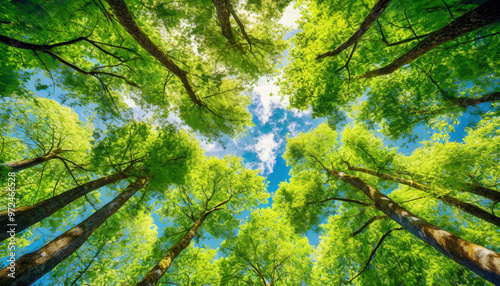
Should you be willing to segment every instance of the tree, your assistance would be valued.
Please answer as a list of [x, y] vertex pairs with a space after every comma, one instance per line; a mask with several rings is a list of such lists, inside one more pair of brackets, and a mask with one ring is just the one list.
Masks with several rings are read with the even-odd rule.
[[[285, 46], [282, 36], [284, 31], [276, 22], [286, 4], [258, 3], [245, 3], [245, 9], [262, 15], [254, 18], [255, 23], [246, 17], [239, 17], [239, 22], [246, 25], [249, 39], [250, 35], [254, 49], [245, 48], [245, 56], [227, 47], [212, 15], [215, 9], [207, 10], [205, 3], [190, 1], [160, 4], [132, 0], [128, 1], [108, 1], [109, 7], [100, 1], [74, 1], [64, 6], [58, 1], [31, 2], [26, 7], [16, 2], [2, 4], [0, 8], [5, 16], [4, 24], [0, 26], [0, 42], [3, 52], [20, 65], [12, 67], [11, 73], [27, 75], [21, 78], [24, 86], [35, 72], [42, 72], [51, 80], [55, 90], [56, 84], [66, 92], [61, 99], [80, 106], [96, 105], [95, 111], [103, 119], [117, 118], [127, 109], [126, 100], [131, 99], [140, 107], [151, 112], [156, 117], [164, 120], [175, 114], [193, 129], [210, 139], [215, 139], [223, 135], [236, 136], [252, 125], [250, 115], [246, 110], [250, 98], [243, 93], [261, 76], [273, 73], [278, 64]], [[39, 89], [49, 89], [49, 84], [39, 83]], [[26, 17], [27, 13], [36, 13], [38, 18]], [[175, 37], [164, 37], [165, 33], [180, 35]], [[27, 96], [22, 91], [18, 96]]]
[[[328, 210], [336, 206], [331, 202], [338, 201], [345, 201], [349, 205], [356, 204], [365, 207], [374, 207], [407, 230], [445, 255], [494, 283], [499, 280], [499, 271], [494, 264], [500, 259], [500, 254], [462, 239], [415, 216], [412, 212], [382, 193], [377, 189], [383, 186], [373, 187], [369, 179], [358, 177], [346, 168], [342, 157], [343, 153], [337, 141], [337, 134], [326, 125], [320, 125], [315, 131], [290, 139], [284, 156], [292, 167], [293, 179], [298, 174], [297, 179], [291, 180], [290, 184], [283, 184], [278, 192], [275, 201], [277, 205], [289, 213], [298, 208], [308, 209], [326, 203], [324, 208], [312, 210], [310, 214], [299, 217], [295, 216], [291, 221], [297, 221], [299, 227], [304, 224], [304, 220], [317, 221], [322, 214], [322, 210]], [[488, 262], [479, 262], [475, 257], [482, 251], [492, 263]], [[364, 201], [365, 197], [374, 203]], [[310, 184], [305, 190], [306, 184]]]
[[[94, 150], [93, 160], [103, 162], [103, 155], [111, 162], [108, 166], [101, 163], [99, 167], [104, 174], [112, 166], [118, 170], [117, 176], [123, 179], [128, 176], [136, 178], [136, 182], [130, 184], [126, 190], [112, 201], [97, 211], [84, 221], [33, 253], [27, 254], [20, 258], [19, 262], [26, 270], [18, 274], [13, 282], [8, 275], [9, 271], [6, 267], [2, 270], [4, 282], [19, 283], [26, 283], [35, 281], [49, 271], [83, 245], [89, 236], [139, 190], [147, 183], [151, 182], [151, 193], [159, 192], [160, 188], [164, 190], [169, 184], [183, 182], [185, 176], [194, 162], [199, 158], [201, 151], [195, 140], [184, 132], [177, 131], [171, 126], [156, 131], [149, 125], [141, 123], [132, 123], [126, 126], [111, 129]], [[21, 218], [25, 215], [28, 222], [34, 223], [48, 216], [95, 189], [86, 187], [74, 189], [29, 208], [21, 209]], [[34, 266], [30, 266], [35, 260], [42, 261]], [[95, 187], [95, 183], [89, 185]], [[44, 209], [48, 206], [52, 209]]]
[[143, 187], [147, 183], [148, 179], [141, 178], [132, 183], [118, 196], [109, 203], [81, 223], [67, 231], [36, 251], [24, 255], [16, 261], [20, 269], [16, 274], [15, 280], [7, 274], [12, 272], [6, 267], [0, 270], [0, 280], [3, 285], [23, 285], [30, 284], [34, 282], [52, 269], [80, 247], [95, 230], [114, 213], [132, 196]]
[[[86, 284], [95, 285], [115, 284], [126, 285], [131, 285], [137, 275], [143, 271], [142, 262], [143, 258], [151, 252], [158, 235], [158, 231], [150, 212], [136, 207], [132, 208], [121, 208], [90, 236], [86, 242], [80, 249], [54, 268], [42, 284], [58, 285], [64, 283], [71, 285], [82, 285]], [[136, 200], [129, 205], [143, 204], [139, 195], [130, 199]]]
[[272, 209], [268, 208], [252, 212], [250, 219], [245, 224], [241, 226], [237, 236], [225, 240], [221, 246], [221, 252], [226, 255], [218, 260], [220, 279], [219, 285], [297, 285], [308, 281], [311, 264], [311, 257], [312, 248], [308, 243], [307, 238], [298, 236], [285, 219]]
[[175, 263], [170, 267], [165, 276], [166, 278], [159, 282], [158, 285], [181, 285], [185, 286], [194, 285], [217, 285], [218, 277], [217, 265], [215, 261], [218, 250], [214, 249], [197, 247], [190, 245], [177, 257]]
[[[445, 1], [412, 2], [398, 1], [378, 1], [375, 5], [365, 8], [361, 2], [336, 3], [321, 1], [308, 1], [300, 27], [301, 31], [294, 38], [294, 46], [290, 51], [290, 61], [284, 70], [284, 75], [280, 82], [282, 96], [290, 96], [291, 107], [305, 110], [312, 106], [314, 117], [328, 117], [332, 126], [345, 122], [345, 112], [357, 113], [357, 120], [373, 127], [378, 125], [391, 140], [403, 137], [417, 138], [412, 129], [418, 125], [424, 123], [434, 128], [439, 126], [442, 121], [455, 124], [462, 113], [476, 114], [497, 113], [498, 90], [495, 89], [497, 64], [494, 60], [497, 52], [494, 48], [498, 40], [498, 1], [487, 1], [478, 7]], [[382, 13], [383, 4], [388, 4]], [[331, 51], [322, 54], [316, 51]]]
[[[49, 160], [58, 159], [65, 165], [67, 170], [71, 167], [83, 168], [77, 158], [84, 158], [86, 152], [90, 151], [90, 142], [93, 129], [90, 120], [85, 124], [80, 120], [77, 114], [70, 109], [61, 105], [53, 100], [35, 97], [24, 99], [4, 99], [0, 106], [2, 129], [3, 149], [10, 144], [16, 144], [15, 141], [22, 142], [25, 147], [24, 153], [28, 153], [28, 158], [3, 163], [10, 170], [16, 172], [44, 163]], [[2, 157], [7, 156], [7, 152], [2, 152]]]
[[198, 166], [195, 171], [191, 174], [187, 184], [182, 184], [171, 190], [161, 213], [169, 217], [168, 226], [165, 233], [171, 232], [167, 240], [171, 245], [161, 259], [156, 259], [152, 261], [159, 261], [142, 279], [137, 285], [156, 285], [164, 275], [178, 255], [188, 247], [194, 237], [208, 233], [216, 238], [232, 235], [239, 222], [235, 216], [240, 214], [242, 210], [257, 206], [257, 204], [268, 197], [262, 177], [258, 176], [256, 171], [248, 170], [243, 167], [240, 159], [232, 156], [226, 156], [223, 160], [212, 158], [208, 158]]

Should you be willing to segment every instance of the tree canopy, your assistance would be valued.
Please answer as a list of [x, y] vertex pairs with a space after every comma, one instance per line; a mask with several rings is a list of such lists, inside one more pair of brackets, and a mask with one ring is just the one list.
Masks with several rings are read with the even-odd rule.
[[189, 0], [169, 1], [117, 0], [13, 0], [0, 2], [0, 181], [2, 185], [0, 211], [0, 285], [184, 285], [259, 285], [268, 286], [307, 285], [500, 285], [500, 126], [498, 77], [500, 2], [495, 0], [436, 0], [414, 1], [389, 0], [347, 1], [294, 0]]

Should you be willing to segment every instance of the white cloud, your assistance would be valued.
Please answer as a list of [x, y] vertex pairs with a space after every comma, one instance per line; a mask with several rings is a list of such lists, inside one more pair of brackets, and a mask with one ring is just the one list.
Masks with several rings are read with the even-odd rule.
[[300, 118], [304, 117], [309, 116], [312, 114], [312, 109], [310, 106], [309, 109], [304, 111], [301, 111], [295, 108], [292, 108], [291, 110], [296, 118]]
[[268, 123], [269, 119], [273, 114], [274, 109], [279, 108], [285, 108], [288, 104], [288, 100], [281, 101], [281, 98], [277, 94], [280, 88], [276, 84], [276, 78], [271, 79], [267, 77], [261, 77], [258, 82], [258, 84], [253, 90], [254, 96], [260, 97], [260, 103], [258, 108], [256, 111], [259, 120], [263, 124]]
[[130, 108], [134, 108], [137, 107], [137, 106], [132, 98], [128, 97], [129, 96], [124, 96], [124, 101]]
[[279, 21], [280, 24], [287, 26], [292, 27], [294, 30], [298, 28], [298, 24], [296, 22], [300, 17], [300, 10], [294, 7], [296, 3], [292, 1], [285, 9], [282, 17]]
[[204, 140], [200, 140], [200, 145], [202, 149], [203, 149], [207, 152], [215, 152], [222, 151], [223, 149], [217, 142], [213, 142], [211, 143], [207, 142]]
[[260, 161], [259, 165], [258, 163], [259, 168], [263, 174], [267, 174], [271, 173], [276, 162], [277, 155], [278, 149], [282, 141], [281, 139], [278, 141], [275, 140], [275, 134], [271, 133], [261, 135], [257, 139], [257, 143], [250, 147], [253, 152], [257, 153], [257, 157]]
[[288, 126], [287, 127], [287, 128], [290, 133], [291, 137], [295, 137], [294, 136], [298, 135], [298, 129], [297, 131], [298, 125], [298, 123], [294, 121], [293, 121], [291, 122], [290, 122]]

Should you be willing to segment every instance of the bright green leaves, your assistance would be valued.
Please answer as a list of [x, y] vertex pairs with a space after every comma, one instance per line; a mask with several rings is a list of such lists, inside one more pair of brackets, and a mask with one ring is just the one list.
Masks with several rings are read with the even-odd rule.
[[[242, 135], [252, 124], [251, 117], [246, 108], [250, 103], [249, 96], [243, 95], [261, 76], [273, 74], [281, 60], [286, 44], [282, 38], [286, 30], [277, 22], [288, 1], [277, 3], [266, 1], [257, 4], [252, 2], [232, 3], [237, 11], [238, 21], [230, 23], [238, 39], [236, 46], [228, 45], [215, 18], [215, 9], [211, 1], [188, 1], [168, 3], [147, 3], [140, 1], [127, 1], [126, 5], [130, 9], [135, 22], [177, 68], [171, 69], [161, 64], [133, 38], [112, 17], [108, 6], [100, 2], [72, 1], [63, 7], [61, 1], [31, 1], [29, 10], [36, 11], [37, 17], [28, 16], [17, 2], [1, 4], [0, 10], [5, 12], [0, 27], [0, 43], [7, 73], [1, 76], [3, 80], [0, 89], [9, 94], [25, 94], [24, 90], [15, 87], [26, 85], [34, 73], [43, 73], [48, 80], [37, 86], [50, 89], [54, 85], [62, 90], [61, 101], [76, 106], [92, 107], [100, 118], [107, 120], [121, 117], [129, 109], [126, 103], [128, 99], [157, 119], [165, 119], [176, 114], [190, 127], [212, 141], [226, 134], [232, 137]], [[191, 85], [193, 92], [187, 90], [186, 85]], [[181, 73], [187, 74], [185, 80], [180, 77]], [[17, 78], [12, 78], [12, 74], [17, 74]]]
[[[404, 137], [416, 138], [411, 133], [415, 126], [424, 123], [435, 128], [441, 120], [453, 121], [465, 111], [482, 115], [486, 111], [465, 100], [480, 98], [494, 91], [498, 81], [496, 73], [498, 63], [493, 60], [498, 57], [498, 51], [494, 48], [499, 39], [495, 35], [498, 29], [495, 25], [484, 27], [437, 47], [390, 74], [369, 79], [358, 79], [364, 73], [387, 65], [408, 51], [431, 33], [440, 29], [475, 7], [454, 2], [445, 5], [443, 1], [411, 2], [395, 0], [391, 2], [382, 15], [359, 40], [337, 56], [315, 60], [316, 56], [339, 46], [349, 38], [359, 27], [376, 1], [368, 3], [329, 1], [308, 1], [298, 33], [293, 39], [294, 46], [290, 51], [290, 61], [284, 69], [284, 75], [280, 83], [282, 96], [289, 96], [291, 106], [304, 110], [312, 106], [314, 116], [332, 118], [331, 122], [336, 125], [342, 122], [342, 112], [359, 111], [356, 120], [367, 123], [370, 127], [381, 126], [384, 134], [393, 139]], [[360, 107], [354, 107], [360, 97], [363, 101]], [[487, 107], [497, 111], [497, 107]]]
[[[294, 227], [296, 232], [303, 233], [312, 228], [316, 228], [325, 216], [325, 211], [321, 208], [315, 206], [322, 204], [327, 204], [323, 200], [334, 197], [336, 192], [334, 187], [325, 186], [326, 176], [315, 170], [304, 171], [295, 175], [291, 178], [289, 183], [282, 182], [273, 200], [273, 207], [281, 211], [285, 217], [289, 220]], [[328, 204], [334, 207], [334, 202]]]
[[297, 285], [308, 279], [311, 263], [310, 256], [312, 249], [306, 238], [297, 235], [287, 221], [276, 212], [270, 209], [264, 209], [253, 212], [248, 222], [241, 226], [238, 235], [223, 242], [221, 250], [227, 257], [221, 258], [218, 262], [220, 274], [220, 285], [243, 285], [247, 284], [258, 285]]
[[240, 221], [234, 217], [244, 210], [257, 207], [259, 203], [265, 203], [269, 195], [266, 191], [263, 178], [257, 175], [258, 172], [244, 168], [240, 159], [232, 156], [226, 156], [223, 160], [212, 158], [201, 158], [184, 183], [169, 189], [165, 196], [165, 203], [160, 211], [171, 226], [166, 227], [174, 232], [190, 227], [193, 222], [207, 212], [211, 212], [198, 232], [200, 236], [205, 232], [217, 238], [232, 234]]
[[[438, 284], [447, 281], [477, 285], [485, 284], [471, 272], [454, 263], [423, 243], [408, 232], [397, 230], [400, 226], [385, 216], [367, 200], [362, 192], [345, 184], [334, 176], [327, 176], [332, 169], [339, 177], [350, 175], [389, 195], [396, 203], [422, 218], [467, 240], [497, 251], [500, 238], [496, 226], [484, 222], [473, 212], [465, 213], [451, 204], [445, 204], [443, 194], [476, 208], [489, 209], [492, 205], [485, 194], [498, 194], [498, 137], [499, 121], [493, 117], [486, 117], [474, 128], [470, 128], [462, 143], [443, 141], [441, 137], [424, 143], [409, 156], [385, 145], [382, 137], [358, 124], [346, 127], [340, 136], [325, 124], [319, 125], [317, 129], [289, 139], [284, 157], [292, 168], [290, 182], [281, 184], [274, 199], [274, 207], [289, 220], [295, 231], [302, 233], [321, 226], [325, 232], [316, 251], [311, 281], [313, 285], [334, 285], [346, 282], [356, 276], [355, 282], [363, 285], [432, 284]], [[408, 187], [414, 183], [421, 183], [422, 189]], [[483, 190], [481, 197], [473, 189]], [[355, 276], [363, 270], [362, 275]], [[327, 219], [328, 223], [321, 225]]]
[[111, 167], [116, 171], [123, 171], [132, 175], [151, 177], [154, 179], [149, 183], [153, 188], [157, 187], [164, 191], [170, 184], [177, 183], [183, 183], [186, 175], [192, 167], [196, 164], [202, 155], [202, 151], [197, 141], [190, 135], [183, 131], [179, 131], [170, 125], [163, 128], [156, 128], [144, 123], [131, 123], [123, 127], [111, 128], [99, 142], [94, 151], [93, 161], [97, 164], [99, 162], [107, 162], [107, 164], [100, 164], [101, 169], [105, 172]]

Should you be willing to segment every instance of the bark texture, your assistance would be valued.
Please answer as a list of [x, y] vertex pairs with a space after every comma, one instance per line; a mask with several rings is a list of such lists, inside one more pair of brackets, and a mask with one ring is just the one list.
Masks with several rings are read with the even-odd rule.
[[209, 214], [220, 209], [220, 207], [227, 203], [232, 199], [232, 195], [226, 200], [221, 202], [215, 206], [211, 209], [206, 211], [197, 219], [192, 218], [194, 223], [180, 241], [179, 241], [171, 247], [170, 247], [165, 255], [159, 263], [149, 272], [144, 277], [136, 286], [152, 286], [156, 285], [172, 264], [174, 259], [186, 248], [188, 247], [191, 241], [195, 236], [198, 229], [203, 223]]
[[196, 95], [191, 85], [187, 76], [187, 72], [183, 70], [172, 61], [165, 52], [158, 47], [141, 29], [134, 20], [127, 6], [123, 0], [106, 0], [119, 22], [125, 29], [137, 42], [144, 50], [150, 54], [166, 68], [180, 79], [188, 95], [193, 102], [194, 103], [199, 106], [206, 106]]
[[500, 200], [500, 192], [495, 190], [490, 189], [479, 185], [477, 184], [468, 184], [468, 188], [461, 190], [468, 192], [473, 193], [475, 194], [491, 200], [494, 202], [499, 202]]
[[191, 241], [195, 236], [198, 229], [203, 223], [208, 214], [207, 212], [197, 220], [191, 227], [181, 240], [168, 249], [167, 253], [165, 255], [162, 259], [136, 286], [155, 286], [172, 264], [174, 259], [186, 248], [188, 247]]
[[112, 215], [131, 197], [146, 184], [147, 179], [137, 179], [135, 182], [130, 184], [123, 192], [110, 202], [97, 211], [81, 223], [59, 236], [36, 251], [21, 256], [16, 262], [16, 267], [15, 280], [7, 275], [11, 272], [7, 267], [0, 270], [0, 285], [10, 286], [23, 285], [30, 285], [47, 273], [78, 249], [97, 228]]
[[[19, 207], [14, 210], [15, 214], [16, 233], [19, 233], [32, 225], [41, 221], [77, 199], [97, 189], [112, 183], [119, 181], [128, 177], [125, 173], [118, 173], [95, 180], [81, 185], [63, 193], [30, 206]], [[9, 222], [8, 210], [0, 212], [0, 242], [9, 237], [8, 231], [10, 226], [6, 226], [13, 222]]]
[[13, 162], [5, 163], [3, 165], [12, 169], [13, 172], [18, 172], [25, 169], [36, 166], [45, 162], [49, 161], [49, 160], [57, 158], [57, 155], [62, 153], [64, 151], [58, 148], [45, 155], [34, 158], [17, 161]]
[[227, 7], [226, 5], [226, 1], [224, 0], [212, 0], [212, 2], [216, 8], [217, 16], [219, 20], [222, 31], [223, 36], [227, 39], [229, 43], [234, 45], [236, 42], [234, 35], [232, 32], [232, 30], [230, 22], [230, 12]]
[[327, 57], [331, 57], [336, 56], [359, 40], [366, 32], [371, 26], [383, 13], [391, 1], [392, 0], [379, 0], [374, 6], [362, 23], [359, 29], [346, 41], [337, 48], [335, 50], [327, 52], [316, 57], [317, 60]]
[[474, 205], [457, 199], [447, 195], [441, 195], [432, 193], [430, 188], [427, 186], [412, 180], [407, 180], [403, 178], [386, 174], [381, 173], [368, 169], [358, 167], [348, 166], [348, 169], [361, 172], [375, 176], [383, 180], [395, 182], [406, 185], [419, 190], [423, 191], [440, 200], [444, 203], [450, 206], [455, 207], [471, 215], [500, 227], [500, 217], [494, 215], [486, 211], [481, 208]]
[[383, 194], [357, 177], [345, 174], [341, 172], [330, 170], [330, 175], [336, 177], [360, 190], [375, 203], [375, 207], [380, 210], [411, 233], [436, 249], [451, 259], [473, 271], [485, 279], [496, 285], [500, 285], [500, 254], [481, 246], [462, 239], [419, 218], [407, 210], [397, 204], [388, 197]]
[[369, 78], [386, 75], [391, 73], [421, 56], [440, 45], [455, 39], [467, 33], [474, 31], [483, 27], [494, 23], [500, 20], [500, 1], [496, 0], [488, 0], [488, 1], [476, 8], [470, 11], [439, 30], [432, 33], [407, 52], [385, 67], [370, 71], [359, 77], [362, 78]]
[[494, 93], [487, 94], [477, 98], [467, 98], [455, 97], [450, 99], [450, 101], [457, 105], [458, 105], [465, 108], [483, 103], [493, 102], [498, 101], [500, 101], [500, 92], [492, 92]]

